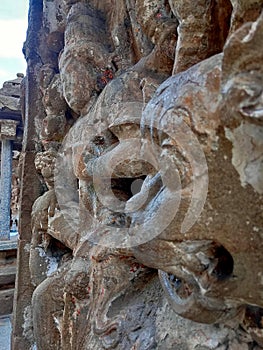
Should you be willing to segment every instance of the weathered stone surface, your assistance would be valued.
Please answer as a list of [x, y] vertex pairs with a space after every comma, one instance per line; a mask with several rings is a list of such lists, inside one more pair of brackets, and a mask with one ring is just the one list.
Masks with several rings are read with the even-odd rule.
[[19, 100], [15, 97], [6, 96], [0, 95], [0, 107], [1, 109], [8, 108], [10, 110], [12, 110], [17, 111], [19, 108]]
[[16, 111], [16, 112], [20, 110], [20, 100], [19, 102], [20, 94], [20, 85], [23, 78], [23, 74], [18, 73], [17, 75], [17, 79], [11, 80], [4, 83], [2, 88], [0, 90], [0, 110], [5, 110]]
[[[25, 349], [30, 349], [34, 341], [33, 337], [32, 324], [32, 316], [30, 312], [31, 308], [31, 301], [33, 289], [31, 280], [26, 277], [30, 275], [28, 264], [29, 258], [29, 243], [26, 241], [19, 240], [18, 252], [17, 259], [17, 266], [16, 285], [14, 297], [14, 304], [13, 313], [14, 317], [12, 335], [12, 346], [15, 350], [21, 348], [21, 343]], [[23, 219], [20, 225], [23, 224]]]
[[231, 0], [232, 6], [233, 6], [233, 10], [231, 22], [231, 31], [233, 32], [236, 30], [243, 24], [250, 21], [255, 21], [258, 17], [263, 9], [263, 5], [262, 0]]
[[[262, 28], [261, 1], [149, 1], [121, 0], [103, 1], [39, 0], [32, 4], [28, 37], [25, 48], [30, 74], [26, 94], [31, 98], [27, 115], [28, 127], [24, 141], [24, 170], [21, 208], [22, 238], [20, 242], [13, 349], [31, 349], [35, 343], [38, 350], [142, 349], [256, 349], [262, 345], [262, 312], [263, 306], [262, 283], [262, 172]], [[44, 191], [38, 190], [37, 171]]]
[[4, 267], [1, 267], [0, 276], [0, 286], [11, 284], [14, 284], [15, 282], [16, 266], [8, 266], [8, 265]]
[[223, 46], [229, 30], [229, 20], [231, 12], [231, 6], [230, 1], [210, 1], [202, 0], [193, 2], [192, 0], [186, 1], [171, 0], [169, 1], [172, 11], [179, 22], [178, 33], [179, 37], [176, 47], [174, 73], [180, 72], [203, 60], [217, 53], [222, 51]]
[[31, 301], [34, 288], [32, 283], [28, 276], [30, 275], [29, 264], [29, 253], [32, 233], [31, 230], [31, 214], [32, 206], [35, 200], [41, 193], [41, 185], [35, 167], [34, 162], [36, 151], [36, 144], [37, 136], [35, 131], [38, 124], [39, 116], [44, 108], [41, 105], [41, 91], [37, 82], [37, 73], [40, 66], [41, 58], [36, 52], [34, 48], [38, 43], [38, 36], [42, 21], [42, 1], [37, 0], [31, 3], [29, 18], [35, 20], [30, 22], [32, 33], [29, 29], [28, 45], [24, 51], [26, 55], [28, 63], [27, 75], [23, 85], [26, 90], [22, 93], [23, 101], [21, 105], [26, 107], [22, 109], [22, 115], [25, 126], [21, 156], [21, 184], [20, 197], [19, 230], [17, 261], [18, 264], [14, 300], [12, 340], [11, 349], [28, 349], [32, 348], [34, 341], [32, 327]]
[[12, 313], [13, 309], [14, 287], [13, 289], [0, 290], [0, 306], [1, 304], [0, 312], [0, 316], [6, 315], [10, 315]]
[[[20, 143], [23, 131], [20, 109], [20, 85], [24, 74], [17, 74], [17, 79], [5, 82], [2, 89], [0, 89], [0, 123], [1, 173], [0, 209], [1, 213], [0, 218], [0, 240], [6, 239], [8, 240], [10, 236], [10, 229], [15, 219], [17, 220], [17, 210], [16, 206], [18, 203], [18, 198], [15, 192], [18, 192], [19, 183], [14, 183], [14, 187], [12, 189], [13, 182], [17, 181], [16, 171], [17, 169], [17, 162], [12, 162], [13, 158], [17, 158], [17, 151], [21, 147]], [[16, 155], [12, 151], [16, 151]]]
[[[17, 246], [17, 242], [15, 241], [2, 241], [0, 245], [0, 248], [1, 254], [5, 255], [6, 252], [7, 254], [7, 252], [16, 250]], [[2, 253], [3, 252], [5, 253]]]
[[6, 119], [0, 121], [0, 138], [1, 140], [5, 139], [9, 139], [11, 140], [16, 138], [17, 130], [17, 126], [19, 123], [19, 121]]
[[[257, 192], [262, 194], [262, 163], [262, 149], [263, 131], [261, 122], [263, 117], [262, 88], [262, 64], [263, 54], [262, 50], [257, 49], [262, 46], [262, 31], [263, 22], [262, 20], [252, 24], [248, 23], [238, 30], [228, 41], [225, 47], [225, 51], [223, 63], [223, 72], [222, 83], [224, 98], [228, 112], [228, 117], [225, 121], [225, 130], [227, 138], [233, 143], [232, 162], [239, 174], [242, 185], [250, 184]], [[239, 55], [236, 54], [239, 50]]]
[[12, 314], [13, 308], [13, 304], [14, 290], [16, 274], [16, 242], [10, 243], [10, 241], [5, 241], [7, 242], [2, 241], [0, 245], [0, 316]]

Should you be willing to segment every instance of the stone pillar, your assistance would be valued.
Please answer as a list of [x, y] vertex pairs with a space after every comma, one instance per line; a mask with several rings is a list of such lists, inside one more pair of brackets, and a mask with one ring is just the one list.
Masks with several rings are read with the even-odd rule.
[[34, 288], [31, 282], [29, 264], [29, 253], [32, 234], [31, 227], [31, 216], [32, 206], [34, 202], [41, 194], [41, 184], [34, 163], [36, 151], [35, 143], [36, 135], [36, 128], [35, 118], [41, 111], [41, 102], [42, 96], [37, 81], [42, 59], [37, 48], [41, 46], [38, 42], [38, 37], [41, 37], [40, 32], [42, 25], [43, 0], [30, 0], [29, 15], [29, 25], [27, 35], [27, 40], [25, 46], [25, 51], [27, 63], [27, 73], [23, 84], [24, 88], [23, 97], [21, 101], [23, 107], [21, 112], [24, 120], [24, 130], [21, 157], [22, 170], [20, 196], [19, 230], [16, 284], [14, 299], [12, 337], [11, 350], [30, 350], [34, 348], [34, 339], [33, 330], [31, 324], [31, 301]]
[[7, 139], [2, 141], [1, 160], [1, 171], [0, 194], [0, 240], [10, 240], [10, 216], [11, 194], [12, 170], [12, 141]]
[[15, 120], [3, 119], [0, 122], [0, 138], [2, 142], [1, 161], [1, 170], [0, 193], [0, 240], [6, 240], [10, 239], [10, 214], [11, 194], [12, 172], [12, 142], [16, 137], [16, 129], [19, 122]]

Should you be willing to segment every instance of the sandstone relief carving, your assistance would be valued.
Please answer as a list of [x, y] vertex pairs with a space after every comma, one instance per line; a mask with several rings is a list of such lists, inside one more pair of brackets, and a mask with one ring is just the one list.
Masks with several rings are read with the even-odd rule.
[[[29, 339], [24, 332], [21, 337], [38, 349], [237, 349], [258, 349], [263, 346], [262, 239], [262, 156], [262, 60], [263, 4], [259, 1], [150, 1], [146, 0], [78, 1], [56, 1], [44, 3], [38, 36], [41, 43], [37, 48], [43, 62], [36, 68], [38, 85], [38, 112], [33, 123], [37, 132], [35, 166], [42, 184], [42, 191], [32, 207], [31, 219], [32, 235], [28, 262], [33, 293], [29, 298], [33, 336]], [[29, 35], [25, 50], [30, 65], [31, 39]], [[44, 36], [48, 38], [46, 51], [43, 45]]]

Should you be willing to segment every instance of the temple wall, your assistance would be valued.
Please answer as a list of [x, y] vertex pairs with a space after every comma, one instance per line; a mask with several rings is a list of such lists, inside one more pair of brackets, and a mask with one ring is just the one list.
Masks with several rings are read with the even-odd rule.
[[149, 0], [30, 0], [29, 24], [24, 51], [28, 66], [23, 88], [22, 110], [24, 122], [20, 203], [18, 261], [12, 343], [12, 349], [65, 350], [97, 349], [176, 350], [232, 349], [257, 350], [263, 346], [263, 256], [262, 205], [263, 183], [263, 82], [262, 78], [263, 48], [263, 1]]

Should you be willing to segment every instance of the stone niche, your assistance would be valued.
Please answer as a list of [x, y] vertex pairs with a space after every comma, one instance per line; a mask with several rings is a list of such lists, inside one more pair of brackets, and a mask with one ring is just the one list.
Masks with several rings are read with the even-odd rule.
[[232, 349], [257, 350], [263, 347], [263, 201], [263, 17], [261, 0], [152, 0], [81, 0], [32, 0], [29, 11], [29, 26], [24, 51], [28, 66], [23, 92], [25, 127], [22, 154], [23, 165], [20, 203], [19, 258], [12, 340], [12, 349], [64, 350], [105, 349], [133, 350]]

